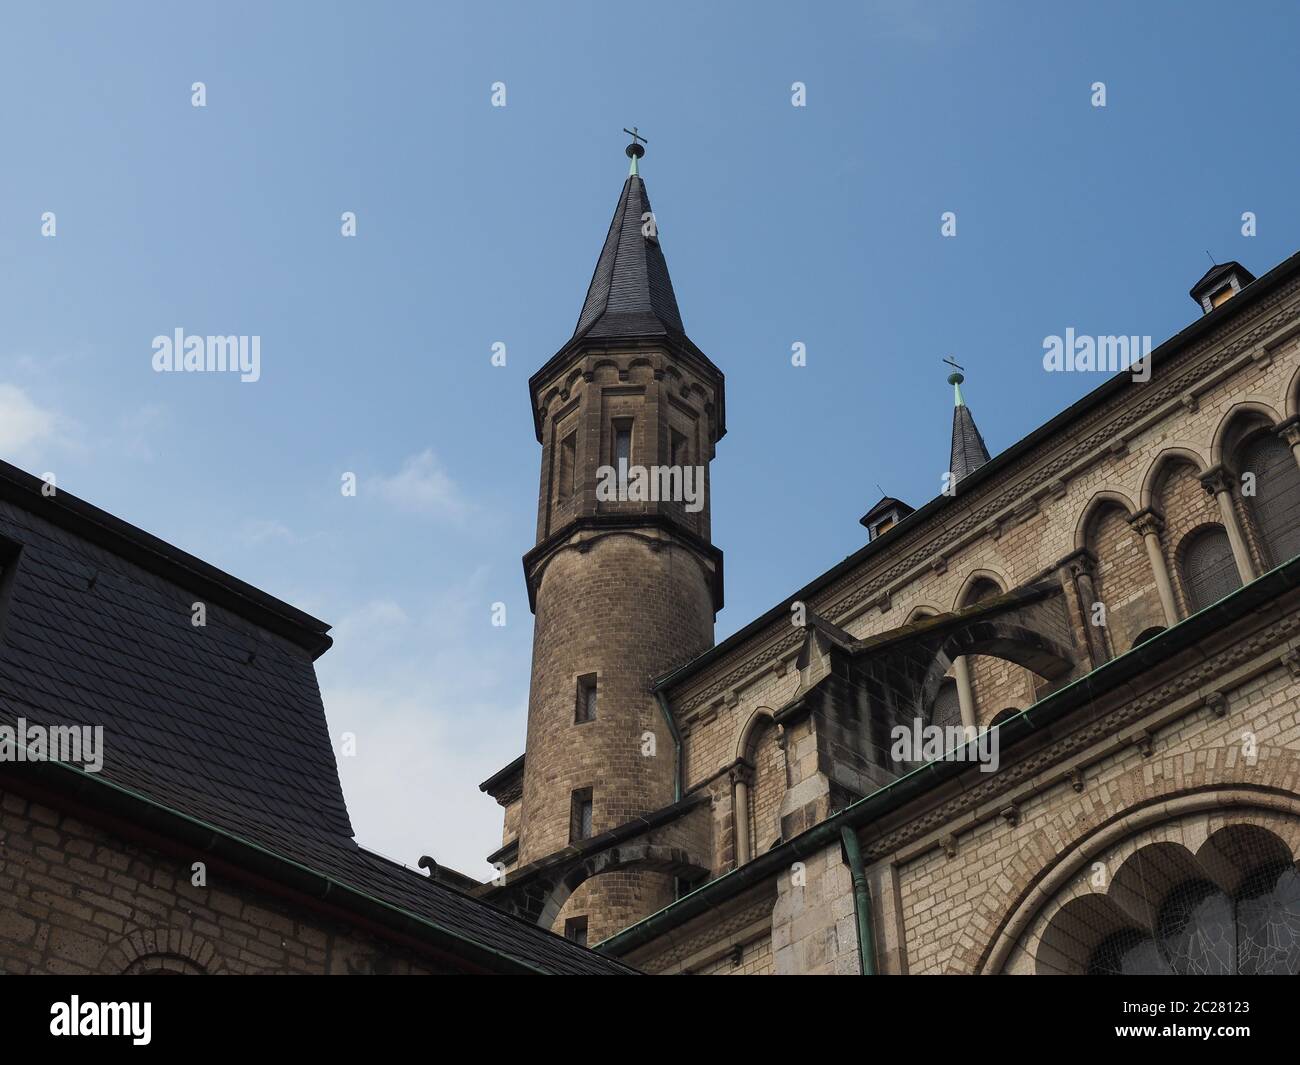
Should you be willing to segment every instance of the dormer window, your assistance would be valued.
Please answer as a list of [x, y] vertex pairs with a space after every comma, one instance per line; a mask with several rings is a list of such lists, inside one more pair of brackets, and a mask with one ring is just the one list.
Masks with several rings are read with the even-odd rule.
[[1240, 264], [1234, 261], [1213, 266], [1191, 289], [1189, 294], [1202, 308], [1203, 313], [1209, 313], [1226, 302], [1255, 280], [1254, 276]]
[[860, 519], [860, 523], [868, 529], [869, 540], [874, 541], [877, 537], [886, 532], [913, 512], [913, 508], [899, 500], [885, 496]]

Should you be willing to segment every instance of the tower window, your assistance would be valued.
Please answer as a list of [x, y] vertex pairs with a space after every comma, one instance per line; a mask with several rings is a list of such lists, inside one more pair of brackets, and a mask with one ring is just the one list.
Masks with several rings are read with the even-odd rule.
[[591, 788], [575, 790], [572, 794], [571, 808], [570, 843], [576, 842], [590, 838], [592, 834], [592, 820], [593, 792]]
[[679, 899], [701, 887], [708, 880], [707, 873], [693, 877], [674, 877], [674, 899]]
[[576, 435], [576, 430], [567, 435], [562, 441], [560, 447], [558, 482], [558, 489], [560, 497], [566, 497], [572, 494], [576, 489]]
[[686, 436], [674, 430], [670, 430], [670, 465], [677, 467], [685, 467], [689, 462], [688, 440]]
[[613, 448], [614, 466], [617, 468], [621, 462], [631, 465], [632, 421], [614, 422]]
[[593, 673], [578, 678], [575, 717], [575, 723], [584, 723], [596, 720], [597, 704], [597, 674]]
[[564, 931], [565, 938], [584, 947], [588, 945], [588, 917], [584, 915], [566, 919]]

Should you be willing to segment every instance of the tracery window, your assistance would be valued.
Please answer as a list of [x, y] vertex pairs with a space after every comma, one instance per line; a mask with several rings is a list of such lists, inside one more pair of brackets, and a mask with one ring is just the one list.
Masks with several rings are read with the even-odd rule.
[[1300, 975], [1300, 873], [1289, 847], [1271, 832], [1254, 825], [1237, 824], [1218, 829], [1194, 854], [1174, 843], [1157, 841], [1139, 849], [1124, 861], [1105, 891], [1076, 897], [1059, 908], [1045, 928], [1036, 953], [1036, 972], [1100, 975]]

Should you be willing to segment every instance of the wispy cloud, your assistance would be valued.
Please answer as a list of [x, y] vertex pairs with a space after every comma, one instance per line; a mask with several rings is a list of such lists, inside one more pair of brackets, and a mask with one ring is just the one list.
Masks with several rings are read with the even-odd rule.
[[355, 755], [339, 755], [339, 769], [357, 838], [364, 845], [414, 866], [422, 854], [430, 854], [441, 863], [484, 878], [493, 875], [482, 859], [501, 843], [502, 811], [476, 785], [515, 758], [522, 750], [527, 698], [527, 622], [517, 631], [492, 627], [486, 573], [478, 572], [425, 602], [403, 603], [383, 597], [359, 605], [333, 628], [334, 648], [317, 663], [328, 722], [338, 752], [342, 733], [355, 735]]
[[280, 521], [272, 519], [246, 519], [240, 525], [236, 535], [243, 544], [250, 546], [259, 546], [274, 542], [290, 545], [302, 543], [302, 538], [296, 535], [290, 528]]
[[35, 457], [51, 445], [58, 443], [60, 420], [54, 412], [37, 404], [21, 387], [0, 382], [0, 453], [6, 460], [20, 464]]
[[406, 459], [398, 473], [387, 477], [379, 477], [372, 482], [372, 492], [392, 505], [404, 511], [460, 521], [473, 511], [473, 505], [465, 499], [462, 492], [445, 470], [430, 448]]

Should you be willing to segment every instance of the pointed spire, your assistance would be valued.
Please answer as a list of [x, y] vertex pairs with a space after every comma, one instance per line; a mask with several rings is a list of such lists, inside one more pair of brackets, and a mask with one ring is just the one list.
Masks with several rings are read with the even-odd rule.
[[954, 414], [949, 468], [954, 484], [973, 472], [989, 460], [990, 456], [969, 409], [966, 405], [960, 388], [965, 376], [959, 371], [954, 371], [947, 379], [954, 388]]
[[685, 334], [645, 185], [638, 172], [638, 160], [645, 155], [644, 138], [630, 130], [634, 138], [626, 150], [631, 164], [573, 336], [630, 337]]

